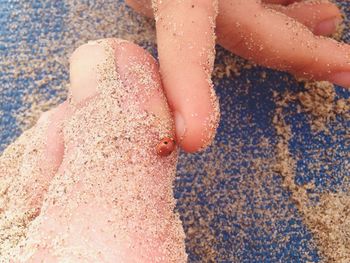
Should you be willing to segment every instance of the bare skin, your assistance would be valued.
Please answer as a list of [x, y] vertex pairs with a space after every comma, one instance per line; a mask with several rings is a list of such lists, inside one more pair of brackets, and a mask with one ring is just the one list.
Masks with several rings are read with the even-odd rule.
[[337, 6], [329, 1], [261, 0], [193, 0], [189, 1], [177, 0], [153, 0], [153, 9], [150, 0], [127, 0], [127, 3], [137, 11], [147, 16], [156, 18], [157, 39], [161, 73], [166, 95], [175, 114], [177, 135], [180, 140], [182, 148], [189, 152], [194, 152], [208, 144], [213, 137], [211, 133], [215, 133], [215, 129], [206, 129], [206, 119], [210, 116], [220, 117], [215, 112], [215, 105], [210, 97], [211, 83], [208, 79], [213, 67], [212, 63], [207, 63], [207, 57], [214, 53], [215, 42], [213, 36], [217, 37], [217, 43], [234, 53], [262, 65], [275, 69], [286, 71], [304, 79], [327, 80], [344, 87], [350, 87], [350, 46], [324, 37], [333, 34], [336, 30], [336, 25], [342, 21], [342, 16]]
[[180, 220], [173, 210], [175, 203], [172, 190], [177, 154], [176, 150], [166, 157], [158, 156], [155, 148], [162, 137], [174, 137], [173, 123], [162, 88], [156, 62], [146, 51], [131, 43], [111, 39], [81, 46], [71, 56], [69, 101], [44, 114], [33, 128], [24, 134], [4, 152], [0, 160], [0, 230], [10, 243], [3, 239], [0, 244], [0, 256], [17, 262], [185, 262], [184, 234]]
[[[114, 44], [116, 61], [124, 86], [140, 91], [131, 94], [130, 101], [141, 101], [137, 106], [116, 102], [119, 97], [99, 90], [97, 68], [106, 58], [105, 51], [98, 45], [85, 45], [74, 53], [71, 60], [71, 100], [43, 115], [36, 126], [26, 133], [1, 156], [0, 163], [1, 192], [0, 220], [2, 224], [10, 222], [5, 228], [1, 225], [0, 230], [5, 232], [13, 243], [8, 246], [9, 253], [16, 253], [18, 262], [59, 262], [63, 260], [75, 262], [148, 262], [152, 258], [156, 262], [185, 262], [184, 237], [180, 221], [173, 212], [174, 203], [171, 185], [176, 165], [176, 152], [165, 158], [160, 158], [154, 150], [159, 140], [166, 136], [175, 136], [173, 129], [164, 130], [164, 123], [171, 123], [171, 115], [160, 89], [147, 89], [151, 82], [161, 86], [157, 66], [152, 58], [133, 44]], [[335, 22], [341, 19], [340, 12], [333, 4], [325, 2], [312, 4], [303, 2], [282, 8], [281, 4], [289, 4], [294, 1], [271, 0], [263, 2], [278, 5], [268, 8], [253, 0], [218, 1], [217, 6], [211, 1], [191, 1], [190, 5], [184, 1], [163, 1], [156, 2], [157, 29], [162, 78], [169, 103], [175, 114], [177, 136], [185, 150], [193, 153], [209, 143], [216, 128], [207, 129], [208, 117], [218, 118], [211, 94], [212, 85], [208, 77], [212, 69], [215, 40], [213, 36], [215, 22], [218, 43], [233, 52], [263, 65], [291, 72], [302, 77], [329, 80], [344, 86], [350, 86], [349, 46], [337, 43], [329, 39], [316, 37], [315, 35], [329, 35], [335, 31]], [[128, 71], [129, 66], [136, 61], [147, 67], [147, 72], [153, 81], [140, 81], [138, 73]], [[138, 124], [130, 119], [130, 111], [139, 114], [145, 111], [160, 121], [151, 125], [138, 116], [139, 127], [128, 124]], [[153, 17], [153, 12], [149, 2], [136, 5], [143, 1], [129, 1], [135, 8]], [[118, 127], [130, 127], [118, 136]], [[17, 220], [26, 229], [15, 229]], [[109, 117], [101, 123], [100, 114]], [[106, 149], [112, 149], [113, 156], [109, 155]], [[109, 107], [97, 107], [102, 102]], [[105, 124], [120, 123], [116, 127]], [[216, 19], [216, 6], [220, 10]], [[26, 234], [17, 238], [19, 232]], [[124, 137], [129, 132], [132, 136]]]

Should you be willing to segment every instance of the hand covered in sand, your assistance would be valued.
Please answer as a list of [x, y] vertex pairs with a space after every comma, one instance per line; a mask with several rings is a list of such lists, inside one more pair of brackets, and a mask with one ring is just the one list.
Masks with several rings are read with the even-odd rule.
[[299, 77], [316, 80], [327, 80], [345, 87], [350, 87], [350, 46], [321, 36], [328, 36], [336, 32], [337, 26], [343, 19], [337, 5], [327, 1], [268, 0], [159, 0], [153, 0], [151, 5], [151, 0], [127, 0], [126, 2], [136, 10], [150, 17], [155, 17], [160, 65], [160, 69], [164, 86], [169, 103], [174, 112], [177, 138], [181, 145], [186, 151], [193, 152], [209, 144], [215, 133], [215, 128], [219, 118], [217, 103], [210, 78], [213, 67], [215, 38], [220, 45], [234, 53], [262, 65], [272, 68], [289, 72]]
[[153, 58], [142, 49], [133, 44], [113, 39], [108, 39], [87, 44], [77, 49], [71, 57], [69, 100], [43, 115], [35, 126], [24, 134], [4, 152], [0, 159], [0, 258], [7, 262], [186, 262], [184, 234], [180, 220], [174, 210], [175, 202], [172, 189], [177, 155], [176, 149], [168, 156], [159, 156], [156, 151], [157, 145], [163, 138], [174, 137], [173, 123], [161, 85], [157, 66]]

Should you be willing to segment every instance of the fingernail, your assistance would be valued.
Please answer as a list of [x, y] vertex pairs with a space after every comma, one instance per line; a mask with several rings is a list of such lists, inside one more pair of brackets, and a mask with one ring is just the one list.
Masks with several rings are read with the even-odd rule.
[[176, 130], [177, 141], [180, 142], [182, 141], [186, 130], [186, 126], [185, 121], [181, 113], [175, 111], [174, 114]]
[[340, 86], [350, 88], [350, 72], [341, 72], [339, 73], [334, 74], [330, 77], [330, 81], [331, 81], [335, 84]]
[[317, 35], [332, 35], [337, 29], [342, 20], [339, 18], [332, 18], [324, 20], [317, 25], [314, 30], [314, 33]]

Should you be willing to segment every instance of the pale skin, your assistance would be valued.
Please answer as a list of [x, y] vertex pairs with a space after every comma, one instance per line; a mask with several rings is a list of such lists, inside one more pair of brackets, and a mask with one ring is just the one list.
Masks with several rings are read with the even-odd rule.
[[[342, 20], [340, 12], [336, 5], [324, 1], [312, 4], [304, 2], [287, 5], [297, 1], [265, 0], [263, 4], [274, 4], [272, 8], [279, 11], [272, 11], [257, 1], [249, 0], [223, 0], [218, 3], [219, 12], [216, 22], [217, 42], [228, 50], [266, 66], [287, 71], [305, 78], [321, 80], [328, 80], [345, 87], [350, 87], [349, 46], [316, 35], [330, 35], [336, 31], [335, 23]], [[40, 214], [38, 218], [46, 216], [51, 220], [44, 220], [38, 230], [44, 238], [46, 233], [59, 232], [63, 228], [58, 216], [70, 202], [74, 204], [83, 198], [91, 198], [86, 200], [87, 206], [77, 206], [77, 221], [69, 223], [71, 229], [79, 228], [79, 236], [71, 232], [62, 232], [69, 236], [72, 248], [81, 245], [88, 258], [92, 251], [98, 253], [107, 262], [143, 262], [139, 258], [161, 256], [162, 251], [155, 249], [162, 242], [160, 238], [145, 242], [151, 249], [140, 257], [141, 249], [122, 246], [122, 241], [116, 242], [105, 234], [109, 231], [97, 233], [98, 239], [91, 234], [91, 229], [110, 226], [100, 226], [118, 208], [110, 206], [104, 207], [92, 197], [86, 197], [78, 186], [73, 195], [68, 196], [68, 204], [51, 206], [43, 201], [48, 193], [51, 181], [62, 175], [69, 168], [70, 162], [69, 155], [64, 157], [64, 152], [69, 152], [80, 146], [66, 143], [62, 137], [61, 124], [72, 115], [70, 103], [75, 102], [80, 108], [93, 97], [97, 96], [96, 65], [105, 59], [103, 50], [93, 45], [85, 45], [74, 52], [71, 59], [70, 72], [70, 92], [72, 101], [66, 102], [50, 112], [43, 115], [36, 126], [48, 124], [43, 135], [35, 139], [40, 144], [44, 145], [44, 158], [38, 160], [34, 169], [40, 172], [33, 175], [23, 187], [31, 190], [34, 183], [41, 180], [43, 187], [30, 192], [30, 203], [27, 198], [10, 201], [6, 209], [13, 210], [45, 207], [46, 214]], [[173, 1], [161, 0], [158, 4], [158, 17], [164, 18], [157, 21], [157, 33], [160, 62], [160, 76], [156, 63], [146, 52], [132, 44], [127, 44], [115, 55], [120, 64], [127, 63], [127, 58], [133, 56], [143, 62], [148, 60], [154, 81], [160, 83], [162, 78], [164, 90], [172, 111], [180, 113], [183, 119], [180, 123], [175, 120], [177, 133], [182, 148], [189, 152], [195, 152], [203, 146], [203, 138], [212, 138], [203, 132], [203, 121], [213, 110], [208, 93], [210, 87], [206, 75], [212, 68], [205, 68], [202, 53], [192, 50], [214, 50], [214, 41], [210, 36], [214, 29], [207, 16], [215, 17], [215, 6], [211, 0]], [[156, 94], [144, 104], [145, 110], [154, 114], [160, 118], [167, 118], [171, 115], [167, 108], [159, 98], [161, 94]], [[53, 251], [40, 247], [27, 262], [39, 262], [43, 260], [54, 262], [59, 260]], [[135, 0], [127, 3], [148, 16], [154, 15], [149, 1]], [[177, 40], [173, 41], [172, 31], [163, 24], [181, 24], [181, 34], [176, 36]], [[85, 262], [74, 255], [70, 255], [73, 262]], [[21, 168], [27, 161], [24, 157], [16, 165]], [[29, 143], [23, 147], [29, 152], [35, 148]], [[153, 185], [149, 185], [150, 193], [146, 198], [157, 198], [151, 194]], [[109, 196], [101, 191], [103, 197], [108, 204]], [[161, 225], [164, 223], [160, 217], [154, 225]], [[86, 245], [86, 237], [91, 237], [88, 249]], [[82, 137], [82, 143], [89, 143], [88, 139]], [[6, 156], [2, 155], [0, 162], [5, 162]], [[78, 172], [75, 177], [84, 177]], [[0, 171], [0, 179], [5, 176]], [[196, 100], [199, 94], [202, 100]], [[189, 49], [189, 42], [194, 48]], [[145, 216], [152, 211], [145, 211]], [[206, 132], [216, 132], [210, 129]], [[29, 233], [34, 236], [39, 233]], [[136, 148], [144, 145], [135, 145]], [[88, 156], [79, 156], [83, 159]], [[166, 259], [162, 262], [170, 262]]]
[[[108, 102], [98, 87], [101, 77], [97, 70], [109, 58], [103, 45], [94, 43], [81, 46], [73, 54], [70, 60], [70, 79], [69, 100], [48, 112], [44, 113], [35, 126], [26, 134], [22, 135], [9, 149], [13, 147], [20, 162], [13, 160], [13, 151], [5, 151], [0, 160], [0, 221], [15, 214], [21, 216], [29, 211], [36, 211], [32, 217], [27, 236], [17, 252], [16, 262], [148, 262], [149, 258], [154, 262], [180, 262], [168, 259], [171, 255], [184, 262], [186, 257], [184, 246], [184, 236], [180, 220], [173, 214], [174, 202], [172, 190], [177, 154], [176, 150], [168, 157], [157, 156], [156, 146], [159, 141], [156, 134], [161, 131], [172, 136], [173, 132], [171, 115], [161, 88], [159, 72], [156, 62], [146, 51], [132, 43], [109, 39], [114, 46], [112, 56], [116, 62], [108, 70], [117, 71], [122, 81], [121, 89], [135, 90], [136, 94], [128, 93], [127, 98], [134, 102], [140, 100], [136, 108], [131, 108], [128, 101], [122, 102], [121, 109], [117, 107], [119, 97], [114, 97]], [[133, 127], [123, 130], [123, 120], [144, 112], [156, 117], [156, 125], [144, 123]], [[139, 78], [138, 71], [132, 70], [135, 65], [142, 65], [142, 70], [147, 72], [146, 85]], [[83, 144], [87, 146], [95, 145], [89, 149], [78, 146]], [[104, 116], [103, 121], [95, 120], [100, 116]], [[73, 172], [80, 162], [81, 168]], [[105, 149], [112, 147], [108, 154]], [[153, 90], [146, 86], [153, 85]], [[73, 134], [74, 129], [79, 136]], [[135, 165], [131, 164], [134, 157]], [[29, 140], [22, 139], [31, 136]]]
[[213, 138], [208, 134], [216, 131], [204, 129], [206, 118], [211, 115], [214, 110], [209, 95], [210, 84], [207, 80], [206, 70], [213, 70], [203, 67], [206, 57], [200, 52], [204, 49], [214, 50], [215, 41], [209, 36], [214, 33], [214, 29], [208, 17], [215, 17], [215, 8], [218, 8], [215, 33], [217, 43], [233, 53], [268, 67], [289, 72], [304, 79], [327, 80], [344, 87], [350, 87], [350, 46], [321, 36], [329, 36], [335, 32], [337, 26], [342, 20], [341, 12], [335, 4], [328, 1], [262, 0], [219, 0], [216, 7], [214, 0], [156, 0], [153, 5], [158, 8], [155, 15], [150, 0], [127, 0], [126, 2], [137, 11], [149, 17], [156, 17], [157, 41], [161, 74], [166, 95], [173, 112], [178, 112], [181, 116], [182, 121], [176, 120], [176, 129], [178, 138], [183, 149], [188, 152], [196, 152], [202, 147], [207, 138]]

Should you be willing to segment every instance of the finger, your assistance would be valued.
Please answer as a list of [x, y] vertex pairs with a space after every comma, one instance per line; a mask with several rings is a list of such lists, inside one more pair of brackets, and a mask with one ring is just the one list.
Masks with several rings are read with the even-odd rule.
[[[264, 0], [263, 3], [268, 4], [270, 8], [283, 13], [297, 20], [306, 26], [311, 30], [317, 35], [321, 35], [328, 36], [332, 34], [336, 31], [338, 24], [341, 22], [342, 18], [339, 8], [334, 4], [326, 1], [320, 2], [302, 2], [294, 0]], [[153, 11], [151, 7], [151, 0], [126, 0], [127, 4], [133, 8], [136, 11], [148, 17], [153, 17]]]
[[263, 3], [270, 4], [274, 4], [287, 5], [291, 4], [295, 2], [299, 2], [303, 0], [262, 0]]
[[125, 2], [137, 12], [144, 15], [148, 17], [153, 17], [153, 10], [151, 4], [151, 0], [126, 0]]
[[[72, 107], [76, 107], [72, 115], [66, 120], [64, 130], [66, 153], [58, 175], [52, 184], [41, 215], [31, 227], [31, 234], [22, 253], [31, 252], [31, 262], [40, 262], [53, 254], [56, 262], [143, 262], [147, 259], [165, 262], [186, 262], [183, 232], [180, 221], [174, 211], [175, 204], [172, 191], [177, 155], [176, 150], [168, 157], [159, 157], [154, 148], [161, 134], [169, 132], [169, 126], [172, 122], [162, 89], [158, 70], [155, 60], [142, 49], [133, 44], [110, 39], [80, 47], [73, 55], [71, 62], [71, 75], [73, 83], [70, 87]], [[152, 113], [152, 109], [166, 109], [167, 114], [158, 115], [158, 110]], [[91, 93], [84, 97], [81, 96], [84, 91]], [[91, 83], [86, 90], [85, 83]]]
[[295, 19], [309, 28], [316, 35], [330, 36], [336, 32], [337, 28], [342, 21], [342, 15], [339, 9], [335, 4], [326, 2], [301, 2], [291, 5], [287, 6], [275, 5], [269, 5], [269, 7], [275, 10], [283, 13], [290, 17]]
[[[153, 17], [153, 12], [151, 4], [151, 0], [126, 0], [125, 2], [136, 11], [148, 17]], [[263, 0], [262, 2], [266, 4], [274, 4], [287, 5], [291, 4], [295, 2], [299, 2], [302, 0]], [[223, 1], [227, 1], [225, 0], [220, 0]]]
[[260, 64], [276, 69], [288, 71], [304, 78], [319, 80], [328, 80], [345, 87], [350, 86], [350, 50], [349, 45], [338, 43], [333, 40], [314, 36], [308, 29], [293, 19], [285, 15], [269, 9], [264, 8], [255, 1], [234, 1], [229, 4], [225, 2], [220, 8], [221, 12], [218, 18], [218, 41], [226, 48], [239, 55], [252, 60]]
[[216, 13], [215, 1], [209, 0], [175, 1], [171, 0], [165, 1], [158, 1], [154, 6], [157, 32], [157, 40], [160, 64], [160, 69], [163, 83], [169, 103], [174, 113], [177, 138], [183, 149], [189, 152], [194, 152], [208, 145], [214, 137], [219, 117], [218, 103], [215, 94], [211, 80], [211, 74], [214, 62], [215, 42], [214, 29]]

